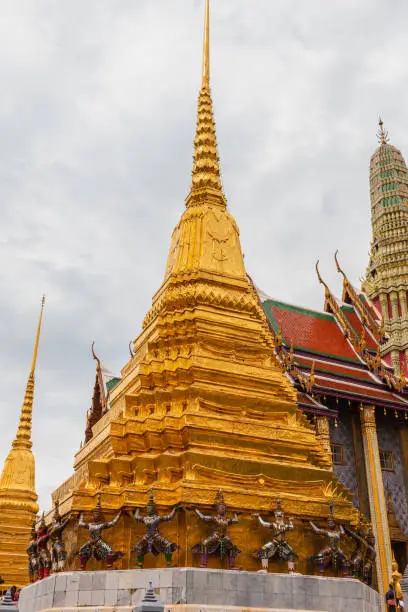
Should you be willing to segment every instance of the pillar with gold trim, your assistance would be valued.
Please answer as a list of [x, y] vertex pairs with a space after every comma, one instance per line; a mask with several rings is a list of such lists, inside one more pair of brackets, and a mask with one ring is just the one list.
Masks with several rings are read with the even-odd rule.
[[375, 406], [364, 406], [361, 412], [361, 423], [364, 451], [371, 520], [376, 541], [377, 560], [376, 567], [378, 588], [381, 602], [384, 598], [384, 595], [390, 582], [392, 574], [392, 556], [386, 504], [380, 461], [375, 413]]
[[324, 416], [315, 416], [315, 426], [316, 432], [323, 446], [327, 452], [331, 460], [332, 457], [331, 445], [330, 438], [330, 428], [329, 421], [328, 417]]

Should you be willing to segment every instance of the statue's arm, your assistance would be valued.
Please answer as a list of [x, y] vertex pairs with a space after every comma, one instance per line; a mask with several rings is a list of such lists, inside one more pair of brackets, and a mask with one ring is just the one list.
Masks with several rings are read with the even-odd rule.
[[84, 519], [84, 515], [82, 514], [81, 513], [79, 520], [78, 527], [84, 528], [88, 528], [88, 523], [86, 523]]
[[165, 516], [160, 517], [160, 522], [164, 522], [171, 521], [174, 517], [176, 513], [177, 509], [177, 506], [172, 509], [172, 511], [167, 515], [163, 515]]
[[212, 516], [208, 515], [205, 515], [201, 513], [199, 509], [195, 508], [195, 511], [198, 516], [200, 519], [208, 522], [212, 520]]
[[310, 524], [314, 533], [319, 534], [324, 534], [325, 532], [325, 530], [321, 529], [315, 525], [311, 520], [310, 523]]
[[350, 529], [346, 527], [344, 532], [344, 528], [343, 530], [343, 535], [345, 532], [346, 531], [348, 535], [349, 535], [354, 539], [362, 544], [366, 547], [367, 547], [367, 542], [359, 535]]
[[267, 521], [263, 520], [261, 516], [258, 515], [258, 520], [261, 526], [268, 528], [272, 527], [272, 523]]
[[61, 529], [64, 529], [67, 525], [69, 522], [71, 517], [68, 517], [62, 522]]
[[122, 515], [122, 510], [121, 510], [112, 521], [109, 522], [104, 524], [103, 529], [107, 529], [115, 526], [118, 522]]
[[140, 510], [141, 509], [137, 508], [133, 516], [135, 521], [138, 522], [144, 522], [144, 517], [140, 515]]

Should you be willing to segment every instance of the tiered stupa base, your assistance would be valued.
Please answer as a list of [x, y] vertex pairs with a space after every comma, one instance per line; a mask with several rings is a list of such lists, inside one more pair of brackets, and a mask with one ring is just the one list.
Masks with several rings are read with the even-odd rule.
[[264, 574], [252, 572], [187, 568], [170, 568], [172, 569], [86, 572], [73, 572], [56, 575], [23, 589], [20, 599], [20, 612], [72, 612], [79, 610], [90, 612], [130, 612], [143, 598], [150, 580], [157, 596], [165, 605], [165, 610], [177, 612], [222, 611], [254, 610], [276, 611], [295, 610], [299, 612], [305, 610], [340, 612], [346, 610], [364, 612], [380, 612], [379, 597], [374, 590], [355, 579], [325, 578], [311, 576], [280, 574]]

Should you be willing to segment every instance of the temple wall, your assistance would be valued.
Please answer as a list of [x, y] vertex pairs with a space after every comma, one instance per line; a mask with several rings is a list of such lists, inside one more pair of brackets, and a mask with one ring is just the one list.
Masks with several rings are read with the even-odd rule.
[[393, 452], [394, 460], [394, 471], [382, 470], [383, 483], [386, 496], [390, 495], [396, 518], [404, 534], [408, 536], [408, 501], [407, 490], [404, 471], [405, 467], [401, 441], [401, 425], [397, 422], [394, 423], [391, 417], [380, 419], [377, 426], [378, 441], [380, 450], [388, 450]]
[[335, 422], [331, 419], [330, 428], [330, 436], [332, 444], [339, 444], [343, 447], [344, 455], [344, 464], [333, 464], [333, 468], [335, 475], [339, 480], [353, 495], [353, 506], [360, 507], [359, 493], [356, 466], [356, 458], [354, 448], [352, 418], [351, 413], [344, 410], [339, 415], [336, 428]]

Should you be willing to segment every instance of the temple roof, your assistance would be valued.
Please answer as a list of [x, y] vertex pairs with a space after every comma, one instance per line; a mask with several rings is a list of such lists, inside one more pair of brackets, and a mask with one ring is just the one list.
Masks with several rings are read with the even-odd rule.
[[345, 338], [336, 322], [335, 318], [332, 314], [308, 309], [273, 300], [268, 300], [263, 303], [264, 309], [275, 331], [281, 330], [283, 340], [289, 346], [293, 344], [294, 348], [313, 353], [335, 357], [336, 359], [352, 361], [359, 361], [356, 353]]
[[100, 360], [94, 352], [94, 342], [92, 345], [92, 354], [95, 361], [97, 362], [95, 380], [93, 393], [91, 407], [87, 413], [85, 435], [85, 444], [93, 437], [92, 428], [103, 416], [109, 410], [109, 397], [110, 393], [119, 382], [121, 379], [113, 374], [102, 365]]
[[[363, 321], [354, 304], [346, 304], [335, 298], [339, 309], [335, 312], [324, 312], [308, 309], [272, 299], [262, 294], [261, 301], [274, 335], [278, 355], [299, 392], [298, 397], [299, 404], [307, 413], [320, 414], [326, 409], [320, 399], [325, 396], [331, 396], [361, 403], [371, 402], [383, 407], [398, 410], [408, 411], [408, 395], [405, 389], [395, 390], [390, 380], [382, 380], [381, 371], [388, 376], [393, 376], [391, 370], [382, 363], [377, 363], [377, 368], [370, 368], [367, 362], [371, 354], [375, 355], [379, 344]], [[354, 331], [357, 337], [351, 341], [348, 324]], [[361, 343], [360, 351], [353, 345], [357, 342]], [[336, 411], [327, 411], [333, 415]]]

